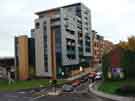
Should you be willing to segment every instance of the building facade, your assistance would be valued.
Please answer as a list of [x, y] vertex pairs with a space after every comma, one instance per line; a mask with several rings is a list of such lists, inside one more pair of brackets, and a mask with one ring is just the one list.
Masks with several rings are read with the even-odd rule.
[[16, 78], [20, 80], [26, 80], [35, 75], [35, 52], [34, 45], [35, 47], [34, 39], [30, 38], [29, 39], [26, 35], [22, 35], [22, 36], [15, 37], [15, 62], [16, 74]]
[[114, 44], [110, 41], [108, 40], [104, 40], [103, 43], [103, 54], [107, 54], [108, 53], [114, 48]]
[[37, 76], [46, 77], [51, 77], [55, 79], [58, 77], [64, 76], [65, 75], [69, 75], [71, 70], [75, 70], [80, 68], [80, 66], [85, 67], [89, 67], [92, 54], [92, 43], [91, 22], [91, 14], [89, 9], [84, 5], [80, 3], [76, 3], [78, 4], [74, 4], [61, 7], [48, 10], [44, 11], [38, 12], [35, 14], [39, 16], [38, 17], [35, 21], [35, 28], [31, 30], [32, 34], [32, 36], [35, 40], [35, 48], [36, 74]]
[[92, 36], [93, 44], [93, 53], [92, 66], [94, 66], [100, 64], [101, 64], [103, 52], [103, 47], [104, 37], [98, 34], [97, 33], [96, 31], [92, 30], [93, 35], [92, 33], [93, 37]]
[[2, 57], [4, 58], [0, 58], [0, 79], [8, 79], [8, 71], [12, 71], [15, 72], [14, 63], [14, 58], [12, 57]]

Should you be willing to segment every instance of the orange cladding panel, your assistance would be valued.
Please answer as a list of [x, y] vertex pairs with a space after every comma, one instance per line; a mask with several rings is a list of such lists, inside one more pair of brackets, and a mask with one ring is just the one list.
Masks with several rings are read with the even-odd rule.
[[21, 38], [20, 36], [18, 40], [19, 42], [18, 46], [19, 44], [18, 49], [19, 47], [18, 51], [19, 49], [19, 70], [18, 68], [19, 76], [19, 80], [24, 80], [28, 79], [28, 67], [29, 67], [28, 63], [29, 65], [28, 60], [28, 38], [26, 36], [22, 36]]

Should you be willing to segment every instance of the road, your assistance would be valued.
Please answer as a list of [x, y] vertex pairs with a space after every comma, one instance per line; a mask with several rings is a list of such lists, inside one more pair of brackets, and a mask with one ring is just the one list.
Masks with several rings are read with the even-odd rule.
[[[74, 91], [70, 93], [63, 93], [62, 95], [56, 96], [44, 96], [34, 97], [32, 96], [33, 92], [31, 91], [22, 92], [6, 93], [0, 93], [0, 101], [113, 101], [111, 100], [99, 97], [95, 95], [88, 91], [88, 87], [89, 83], [87, 82], [80, 85], [81, 86], [76, 87]], [[42, 91], [47, 91], [46, 89]], [[56, 89], [60, 89], [62, 88], [58, 88]]]
[[88, 87], [89, 83], [87, 82], [85, 83], [84, 83], [79, 86], [75, 88], [74, 92], [70, 93], [65, 93], [59, 96], [45, 96], [34, 100], [37, 101], [113, 101], [113, 100], [102, 98], [95, 95], [88, 91]]

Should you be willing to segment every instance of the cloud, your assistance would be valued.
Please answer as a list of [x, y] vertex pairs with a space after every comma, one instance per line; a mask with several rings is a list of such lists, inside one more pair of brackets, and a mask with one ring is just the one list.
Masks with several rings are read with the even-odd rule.
[[16, 35], [25, 34], [30, 35], [30, 30], [33, 26], [35, 17], [37, 16], [33, 13], [35, 12], [47, 9], [65, 5], [73, 3], [80, 2], [84, 3], [87, 7], [91, 9], [92, 17], [92, 28], [105, 37], [105, 39], [108, 39], [116, 43], [120, 40], [126, 40], [127, 37], [131, 35], [135, 35], [135, 29], [134, 31], [135, 22], [134, 17], [135, 19], [135, 1], [133, 0], [0, 0], [0, 23], [0, 43], [2, 43], [4, 43], [4, 47], [2, 44], [0, 46], [0, 56], [9, 56], [7, 55], [13, 56], [14, 54], [14, 36]]

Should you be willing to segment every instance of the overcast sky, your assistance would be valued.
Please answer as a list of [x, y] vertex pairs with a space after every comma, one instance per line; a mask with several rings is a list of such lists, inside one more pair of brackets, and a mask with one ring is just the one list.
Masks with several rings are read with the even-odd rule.
[[135, 0], [0, 0], [0, 57], [3, 56], [14, 56], [14, 36], [17, 35], [25, 34], [30, 35], [30, 29], [33, 28], [34, 20], [37, 17], [34, 15], [34, 11], [35, 12], [48, 9], [51, 8], [65, 5], [73, 3], [80, 2], [84, 3], [87, 7], [91, 9], [92, 17], [92, 29], [96, 30], [99, 34], [104, 36], [106, 40], [107, 39], [112, 41], [115, 43], [119, 42], [119, 40], [126, 40], [128, 36], [135, 35]]

